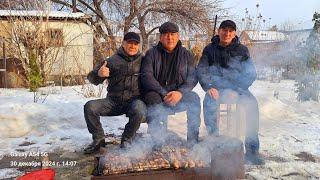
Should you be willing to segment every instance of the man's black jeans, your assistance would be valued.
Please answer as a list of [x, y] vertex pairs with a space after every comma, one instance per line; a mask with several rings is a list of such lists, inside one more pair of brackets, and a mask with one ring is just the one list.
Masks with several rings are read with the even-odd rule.
[[92, 134], [93, 140], [99, 140], [104, 138], [104, 132], [100, 120], [100, 116], [118, 116], [124, 114], [129, 118], [129, 122], [125, 125], [125, 129], [122, 135], [122, 140], [125, 141], [129, 140], [133, 137], [140, 126], [140, 123], [145, 122], [146, 118], [146, 114], [147, 110], [144, 102], [138, 99], [136, 99], [130, 102], [121, 102], [116, 100], [109, 97], [107, 97], [104, 99], [92, 100], [87, 102], [84, 106], [84, 114], [88, 129], [91, 134]]

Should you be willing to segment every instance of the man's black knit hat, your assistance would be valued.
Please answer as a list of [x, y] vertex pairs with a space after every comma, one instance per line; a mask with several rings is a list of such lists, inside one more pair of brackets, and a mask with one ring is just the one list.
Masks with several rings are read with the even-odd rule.
[[231, 28], [236, 31], [236, 25], [234, 21], [230, 20], [224, 20], [226, 21], [222, 21], [219, 27], [219, 29], [226, 28]]
[[138, 43], [140, 43], [140, 37], [137, 33], [133, 32], [129, 32], [125, 34], [123, 40], [128, 42], [129, 41], [134, 41]]
[[170, 32], [173, 33], [179, 32], [179, 28], [176, 24], [169, 21], [164, 23], [159, 27], [159, 32], [162, 34]]

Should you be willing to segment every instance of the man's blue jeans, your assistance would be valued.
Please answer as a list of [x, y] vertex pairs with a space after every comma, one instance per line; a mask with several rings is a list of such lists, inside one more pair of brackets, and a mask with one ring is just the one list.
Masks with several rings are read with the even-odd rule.
[[[259, 139], [258, 135], [259, 127], [259, 112], [258, 103], [256, 99], [251, 93], [249, 90], [236, 94], [238, 94], [238, 99], [237, 97], [236, 103], [245, 109], [246, 117], [246, 131], [245, 144], [246, 152], [254, 153], [258, 153], [259, 151]], [[217, 110], [219, 106], [219, 102], [214, 99], [207, 93], [206, 93], [203, 104], [204, 118], [204, 120], [208, 134], [211, 135], [217, 135], [218, 131], [217, 122]]]
[[188, 142], [198, 142], [200, 122], [201, 105], [199, 95], [191, 91], [183, 94], [183, 96], [179, 103], [175, 106], [166, 105], [163, 101], [162, 97], [157, 92], [152, 91], [145, 94], [144, 100], [148, 108], [147, 119], [149, 131], [153, 138], [161, 144], [162, 138], [164, 136], [167, 129], [167, 123], [168, 115], [178, 112], [186, 111], [187, 115], [187, 138]]

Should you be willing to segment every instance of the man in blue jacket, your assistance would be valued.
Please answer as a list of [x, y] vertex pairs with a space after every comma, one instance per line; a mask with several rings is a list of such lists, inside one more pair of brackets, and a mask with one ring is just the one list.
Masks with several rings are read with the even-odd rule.
[[187, 141], [191, 144], [196, 143], [198, 140], [200, 121], [200, 114], [201, 108], [199, 96], [191, 90], [197, 85], [197, 80], [195, 68], [195, 60], [192, 54], [182, 46], [181, 42], [179, 39], [179, 29], [177, 25], [171, 22], [166, 22], [160, 26], [159, 30], [160, 34], [160, 42], [154, 47], [147, 51], [142, 63], [141, 69], [142, 75], [141, 81], [143, 93], [143, 97], [148, 109], [147, 117], [148, 129], [151, 135], [157, 143], [161, 143], [165, 139], [159, 138], [164, 136], [167, 128], [167, 119], [169, 114], [187, 110]]
[[199, 81], [203, 89], [206, 93], [203, 104], [204, 112], [204, 120], [206, 125], [207, 131], [209, 135], [216, 135], [218, 131], [217, 126], [217, 117], [216, 113], [221, 96], [225, 92], [233, 92], [234, 97], [238, 97], [236, 103], [241, 105], [245, 109], [246, 115], [246, 136], [245, 140], [246, 158], [256, 164], [261, 164], [262, 162], [259, 156], [259, 139], [258, 135], [259, 125], [259, 112], [257, 100], [248, 89], [256, 79], [256, 71], [246, 46], [240, 44], [238, 37], [236, 35], [236, 24], [230, 20], [226, 20], [221, 23], [218, 30], [218, 35], [214, 36], [211, 43], [204, 48], [203, 53], [198, 65], [197, 70]]

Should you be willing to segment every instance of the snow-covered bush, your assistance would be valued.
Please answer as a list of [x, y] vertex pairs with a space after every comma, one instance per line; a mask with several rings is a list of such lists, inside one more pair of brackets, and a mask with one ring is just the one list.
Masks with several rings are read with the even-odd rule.
[[313, 16], [313, 21], [315, 22], [314, 27], [306, 41], [306, 45], [304, 49], [305, 56], [306, 68], [300, 68], [302, 73], [303, 73], [300, 77], [298, 73], [297, 76], [296, 81], [297, 81], [296, 85], [297, 99], [300, 101], [306, 101], [310, 100], [319, 101], [319, 93], [320, 89], [319, 85], [320, 77], [320, 13], [315, 12]]
[[85, 84], [82, 86], [81, 90], [81, 94], [85, 97], [87, 98], [92, 97], [100, 97], [104, 96], [104, 95], [106, 91], [106, 85], [104, 84], [100, 84], [97, 86], [96, 86], [92, 84], [87, 80], [85, 80]]
[[301, 102], [310, 100], [319, 101], [320, 86], [319, 85], [320, 76], [310, 76], [304, 75], [306, 76], [302, 76], [296, 79], [296, 85], [295, 83], [296, 88], [295, 92], [297, 93], [297, 100]]

